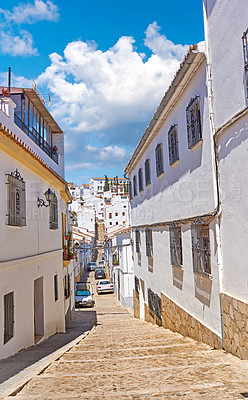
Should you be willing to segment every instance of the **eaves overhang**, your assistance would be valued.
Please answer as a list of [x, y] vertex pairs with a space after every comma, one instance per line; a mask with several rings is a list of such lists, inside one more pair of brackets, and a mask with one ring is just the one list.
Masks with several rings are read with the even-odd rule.
[[159, 105], [146, 129], [137, 146], [124, 171], [125, 173], [124, 175], [130, 174], [135, 167], [139, 159], [142, 155], [146, 149], [156, 133], [157, 133], [169, 112], [179, 94], [187, 85], [190, 79], [189, 78], [195, 71], [205, 58], [205, 52], [198, 50], [198, 45], [190, 46], [189, 50], [181, 64], [174, 78], [165, 94], [162, 99]]

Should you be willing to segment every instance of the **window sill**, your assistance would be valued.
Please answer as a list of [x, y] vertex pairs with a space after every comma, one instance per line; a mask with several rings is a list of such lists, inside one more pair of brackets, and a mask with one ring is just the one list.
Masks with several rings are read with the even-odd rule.
[[183, 266], [177, 265], [172, 265], [172, 267], [180, 270], [184, 270]]
[[151, 183], [150, 183], [147, 185], [146, 186], [147, 189], [151, 187]]
[[203, 140], [202, 138], [200, 139], [194, 144], [190, 147], [189, 146], [189, 150], [194, 151], [196, 149], [202, 144]]
[[195, 275], [201, 277], [201, 278], [205, 278], [209, 280], [213, 280], [213, 276], [211, 274], [205, 273], [194, 272]]
[[169, 165], [172, 167], [174, 167], [178, 165], [179, 163], [179, 159], [175, 161], [171, 164]]
[[159, 179], [164, 176], [164, 172], [163, 172], [159, 175], [157, 175], [157, 179], [158, 177]]

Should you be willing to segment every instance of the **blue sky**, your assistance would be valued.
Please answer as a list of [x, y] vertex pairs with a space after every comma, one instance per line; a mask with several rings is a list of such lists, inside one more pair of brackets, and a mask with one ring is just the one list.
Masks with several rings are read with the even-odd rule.
[[34, 80], [40, 93], [47, 99], [50, 92], [52, 101], [49, 109], [65, 133], [66, 171], [66, 179], [79, 184], [88, 182], [91, 176], [115, 175], [122, 176], [124, 168], [160, 101], [190, 44], [204, 40], [203, 28], [202, 1], [193, 0], [189, 3], [182, 0], [153, 2], [146, 0], [126, 1], [53, 0], [38, 0], [22, 1], [10, 0], [1, 4], [0, 13], [0, 76], [1, 84], [6, 84], [6, 71], [10, 65], [13, 72], [12, 77], [14, 86], [31, 87]]

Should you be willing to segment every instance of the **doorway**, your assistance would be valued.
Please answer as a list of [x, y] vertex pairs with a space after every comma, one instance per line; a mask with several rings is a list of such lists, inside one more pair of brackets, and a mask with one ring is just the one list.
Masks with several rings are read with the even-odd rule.
[[35, 344], [36, 344], [41, 340], [44, 335], [44, 314], [43, 293], [43, 277], [40, 277], [34, 281], [34, 336]]

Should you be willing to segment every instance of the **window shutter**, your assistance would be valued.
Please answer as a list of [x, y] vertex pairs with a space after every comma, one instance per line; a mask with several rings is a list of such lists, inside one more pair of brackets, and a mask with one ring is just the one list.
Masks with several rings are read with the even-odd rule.
[[135, 232], [136, 240], [136, 253], [140, 253], [140, 233], [137, 229]]
[[16, 171], [6, 175], [7, 195], [7, 222], [6, 220], [7, 225], [18, 226], [26, 226], [26, 195], [25, 186], [26, 184], [16, 168]]

